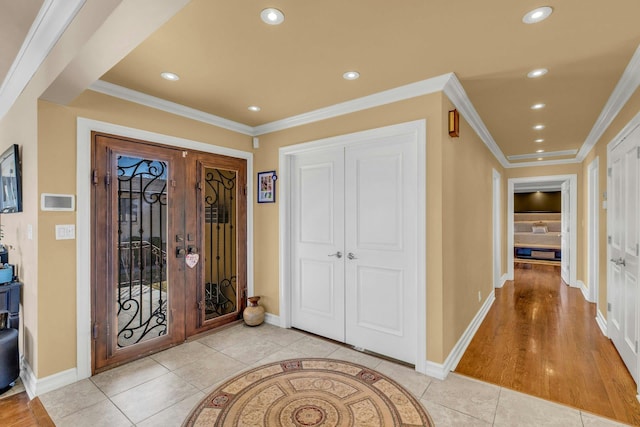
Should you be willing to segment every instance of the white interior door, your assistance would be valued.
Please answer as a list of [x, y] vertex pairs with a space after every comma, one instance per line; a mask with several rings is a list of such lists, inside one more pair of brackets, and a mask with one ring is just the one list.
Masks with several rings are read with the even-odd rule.
[[292, 223], [292, 326], [339, 341], [345, 341], [344, 269], [344, 149], [340, 147], [325, 150], [302, 153], [294, 156], [291, 163]]
[[417, 352], [417, 180], [417, 147], [415, 135], [403, 134], [378, 140], [295, 154], [291, 160], [292, 275], [291, 322], [294, 327], [414, 364]]
[[573, 231], [570, 229], [571, 207], [570, 186], [568, 181], [564, 181], [561, 186], [561, 276], [566, 284], [570, 284], [570, 255], [570, 233]]
[[638, 240], [639, 174], [640, 129], [636, 131], [612, 151], [610, 157], [610, 173], [609, 234], [611, 238], [609, 249], [610, 258], [608, 275], [609, 279], [609, 300], [610, 304], [609, 321], [609, 335], [634, 379], [638, 384], [638, 259], [639, 251]]
[[362, 145], [346, 149], [346, 258], [346, 340], [349, 344], [411, 363], [416, 363], [417, 283], [417, 207], [416, 203], [417, 185], [417, 155], [415, 142], [405, 135], [400, 135], [380, 143]]

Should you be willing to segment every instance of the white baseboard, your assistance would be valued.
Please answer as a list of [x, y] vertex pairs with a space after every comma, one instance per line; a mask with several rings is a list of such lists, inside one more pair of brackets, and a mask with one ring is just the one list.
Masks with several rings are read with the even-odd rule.
[[454, 370], [459, 362], [471, 341], [495, 300], [495, 293], [493, 290], [489, 295], [480, 309], [458, 341], [451, 351], [443, 364], [430, 361], [426, 362], [425, 374], [438, 379], [443, 380], [447, 377], [448, 373]]
[[500, 283], [499, 288], [502, 288], [508, 279], [508, 274], [506, 273], [502, 275], [500, 279]]
[[69, 369], [43, 378], [37, 379], [27, 361], [23, 359], [22, 362], [21, 377], [27, 393], [30, 399], [45, 393], [73, 383], [78, 381], [77, 372], [76, 368]]
[[596, 319], [596, 321], [601, 330], [604, 335], [604, 336], [608, 337], [608, 332], [607, 321], [604, 316], [600, 310], [597, 310]]
[[282, 327], [280, 317], [276, 315], [269, 313], [265, 313], [265, 320], [264, 318], [265, 323], [276, 326], [281, 327]]
[[590, 292], [586, 285], [583, 281], [579, 280], [577, 282], [577, 286], [581, 291], [585, 300], [588, 302], [592, 303], [595, 301], [591, 301], [590, 294]]

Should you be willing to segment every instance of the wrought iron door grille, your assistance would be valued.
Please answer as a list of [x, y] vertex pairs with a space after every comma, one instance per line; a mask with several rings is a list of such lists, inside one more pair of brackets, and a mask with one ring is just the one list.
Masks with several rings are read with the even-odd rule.
[[118, 253], [119, 265], [117, 291], [118, 347], [125, 347], [167, 334], [167, 259], [166, 255], [167, 197], [167, 166], [165, 162], [122, 156], [118, 156]]
[[237, 308], [236, 255], [236, 231], [235, 227], [236, 219], [236, 172], [217, 169], [205, 168], [205, 234], [206, 256], [204, 292], [205, 314], [205, 320], [209, 320], [223, 315], [235, 312]]

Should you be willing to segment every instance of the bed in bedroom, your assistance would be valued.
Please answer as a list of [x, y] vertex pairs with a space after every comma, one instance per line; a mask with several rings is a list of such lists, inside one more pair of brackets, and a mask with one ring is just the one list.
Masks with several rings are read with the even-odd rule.
[[560, 213], [514, 213], [514, 253], [515, 261], [525, 262], [529, 260], [539, 260], [553, 262], [560, 262], [561, 258], [561, 224]]

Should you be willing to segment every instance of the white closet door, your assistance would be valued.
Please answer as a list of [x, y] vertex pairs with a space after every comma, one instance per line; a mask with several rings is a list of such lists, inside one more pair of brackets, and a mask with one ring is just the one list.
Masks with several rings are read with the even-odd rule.
[[609, 335], [635, 381], [638, 382], [638, 257], [640, 249], [638, 245], [639, 200], [640, 196], [639, 179], [639, 169], [640, 129], [637, 129], [611, 152], [610, 165], [611, 169], [610, 182], [609, 231], [611, 237], [609, 270], [610, 286], [610, 294], [608, 298], [611, 305], [609, 316]]
[[346, 320], [346, 340], [349, 344], [411, 363], [416, 363], [417, 283], [417, 206], [416, 202], [417, 186], [417, 150], [415, 139], [408, 135], [399, 135], [380, 141], [374, 141], [346, 149], [345, 171], [346, 187], [346, 299], [347, 303]]
[[344, 260], [341, 255], [344, 250], [344, 148], [339, 148], [303, 153], [294, 156], [292, 163], [292, 237], [293, 243], [292, 264], [292, 326], [336, 340], [345, 342]]

